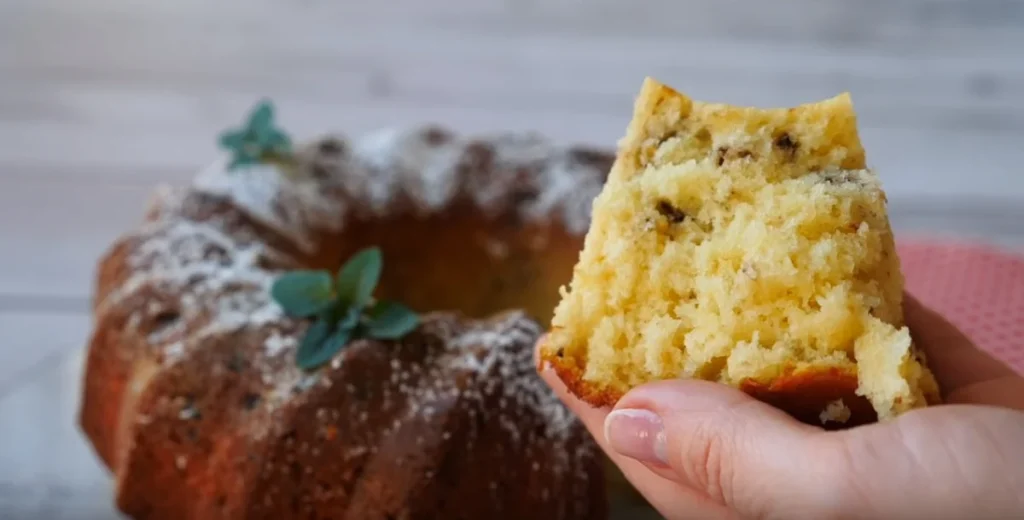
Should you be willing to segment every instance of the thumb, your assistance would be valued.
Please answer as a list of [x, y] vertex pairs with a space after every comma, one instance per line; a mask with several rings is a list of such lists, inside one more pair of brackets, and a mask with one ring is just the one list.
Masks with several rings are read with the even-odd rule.
[[689, 380], [674, 380], [654, 383], [636, 388], [621, 399], [605, 421], [605, 435], [611, 449], [623, 455], [640, 461], [659, 474], [731, 508], [745, 516], [762, 517], [767, 515], [802, 516], [821, 508], [831, 498], [822, 494], [834, 486], [828, 485], [831, 451], [824, 449], [821, 430], [799, 422], [783, 412], [729, 386], [705, 381]]

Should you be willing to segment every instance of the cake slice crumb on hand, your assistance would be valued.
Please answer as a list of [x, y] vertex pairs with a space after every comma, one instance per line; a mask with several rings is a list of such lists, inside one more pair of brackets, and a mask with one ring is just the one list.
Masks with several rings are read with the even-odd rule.
[[851, 425], [882, 419], [939, 401], [937, 385], [904, 325], [902, 311], [903, 281], [885, 206], [887, 199], [875, 174], [867, 169], [852, 103], [846, 94], [821, 102], [785, 109], [759, 109], [698, 102], [648, 77], [644, 83], [606, 185], [594, 203], [591, 225], [570, 285], [564, 289], [540, 355], [577, 396], [596, 406], [612, 405], [629, 389], [650, 381], [673, 378], [699, 378], [733, 385], [810, 423]]

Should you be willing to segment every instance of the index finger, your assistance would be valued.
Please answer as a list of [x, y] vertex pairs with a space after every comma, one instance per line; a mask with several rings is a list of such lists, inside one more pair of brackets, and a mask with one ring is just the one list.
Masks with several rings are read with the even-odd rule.
[[[624, 456], [612, 450], [604, 433], [605, 420], [610, 412], [610, 408], [596, 408], [575, 397], [553, 370], [541, 365], [539, 354], [535, 349], [535, 359], [540, 376], [558, 397], [581, 421], [610, 460], [621, 474], [619, 477], [607, 475], [614, 482], [624, 477], [636, 491], [643, 495], [645, 500], [666, 517], [671, 518], [670, 513], [681, 512], [701, 518], [720, 516], [719, 507], [694, 490], [677, 485], [674, 481], [663, 478], [639, 461]], [[617, 471], [607, 466], [605, 471]], [[539, 347], [543, 339], [535, 345]], [[624, 485], [620, 483], [616, 487]]]

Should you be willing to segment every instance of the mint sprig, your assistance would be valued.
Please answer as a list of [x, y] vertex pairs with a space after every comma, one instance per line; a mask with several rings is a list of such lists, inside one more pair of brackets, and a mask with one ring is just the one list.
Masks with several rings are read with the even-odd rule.
[[275, 127], [274, 120], [275, 111], [272, 103], [268, 100], [261, 100], [251, 111], [246, 121], [242, 127], [225, 131], [219, 137], [219, 145], [232, 153], [232, 159], [227, 169], [231, 170], [244, 166], [275, 160], [288, 160], [292, 154], [292, 142], [288, 135], [283, 131]]
[[285, 273], [275, 281], [271, 288], [271, 296], [292, 317], [314, 319], [297, 349], [296, 364], [304, 370], [313, 370], [327, 362], [352, 340], [362, 338], [389, 340], [399, 339], [419, 326], [419, 318], [414, 311], [396, 302], [373, 300], [373, 294], [379, 282], [382, 271], [382, 256], [379, 248], [369, 248], [356, 253], [339, 270], [336, 277], [327, 272], [302, 270]]

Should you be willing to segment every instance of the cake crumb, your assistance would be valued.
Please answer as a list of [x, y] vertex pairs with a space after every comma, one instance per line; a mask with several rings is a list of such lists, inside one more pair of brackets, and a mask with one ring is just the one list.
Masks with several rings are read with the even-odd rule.
[[819, 417], [822, 424], [829, 422], [829, 421], [843, 423], [847, 422], [851, 416], [851, 411], [845, 404], [842, 399], [838, 399], [827, 404], [825, 408], [821, 413]]

